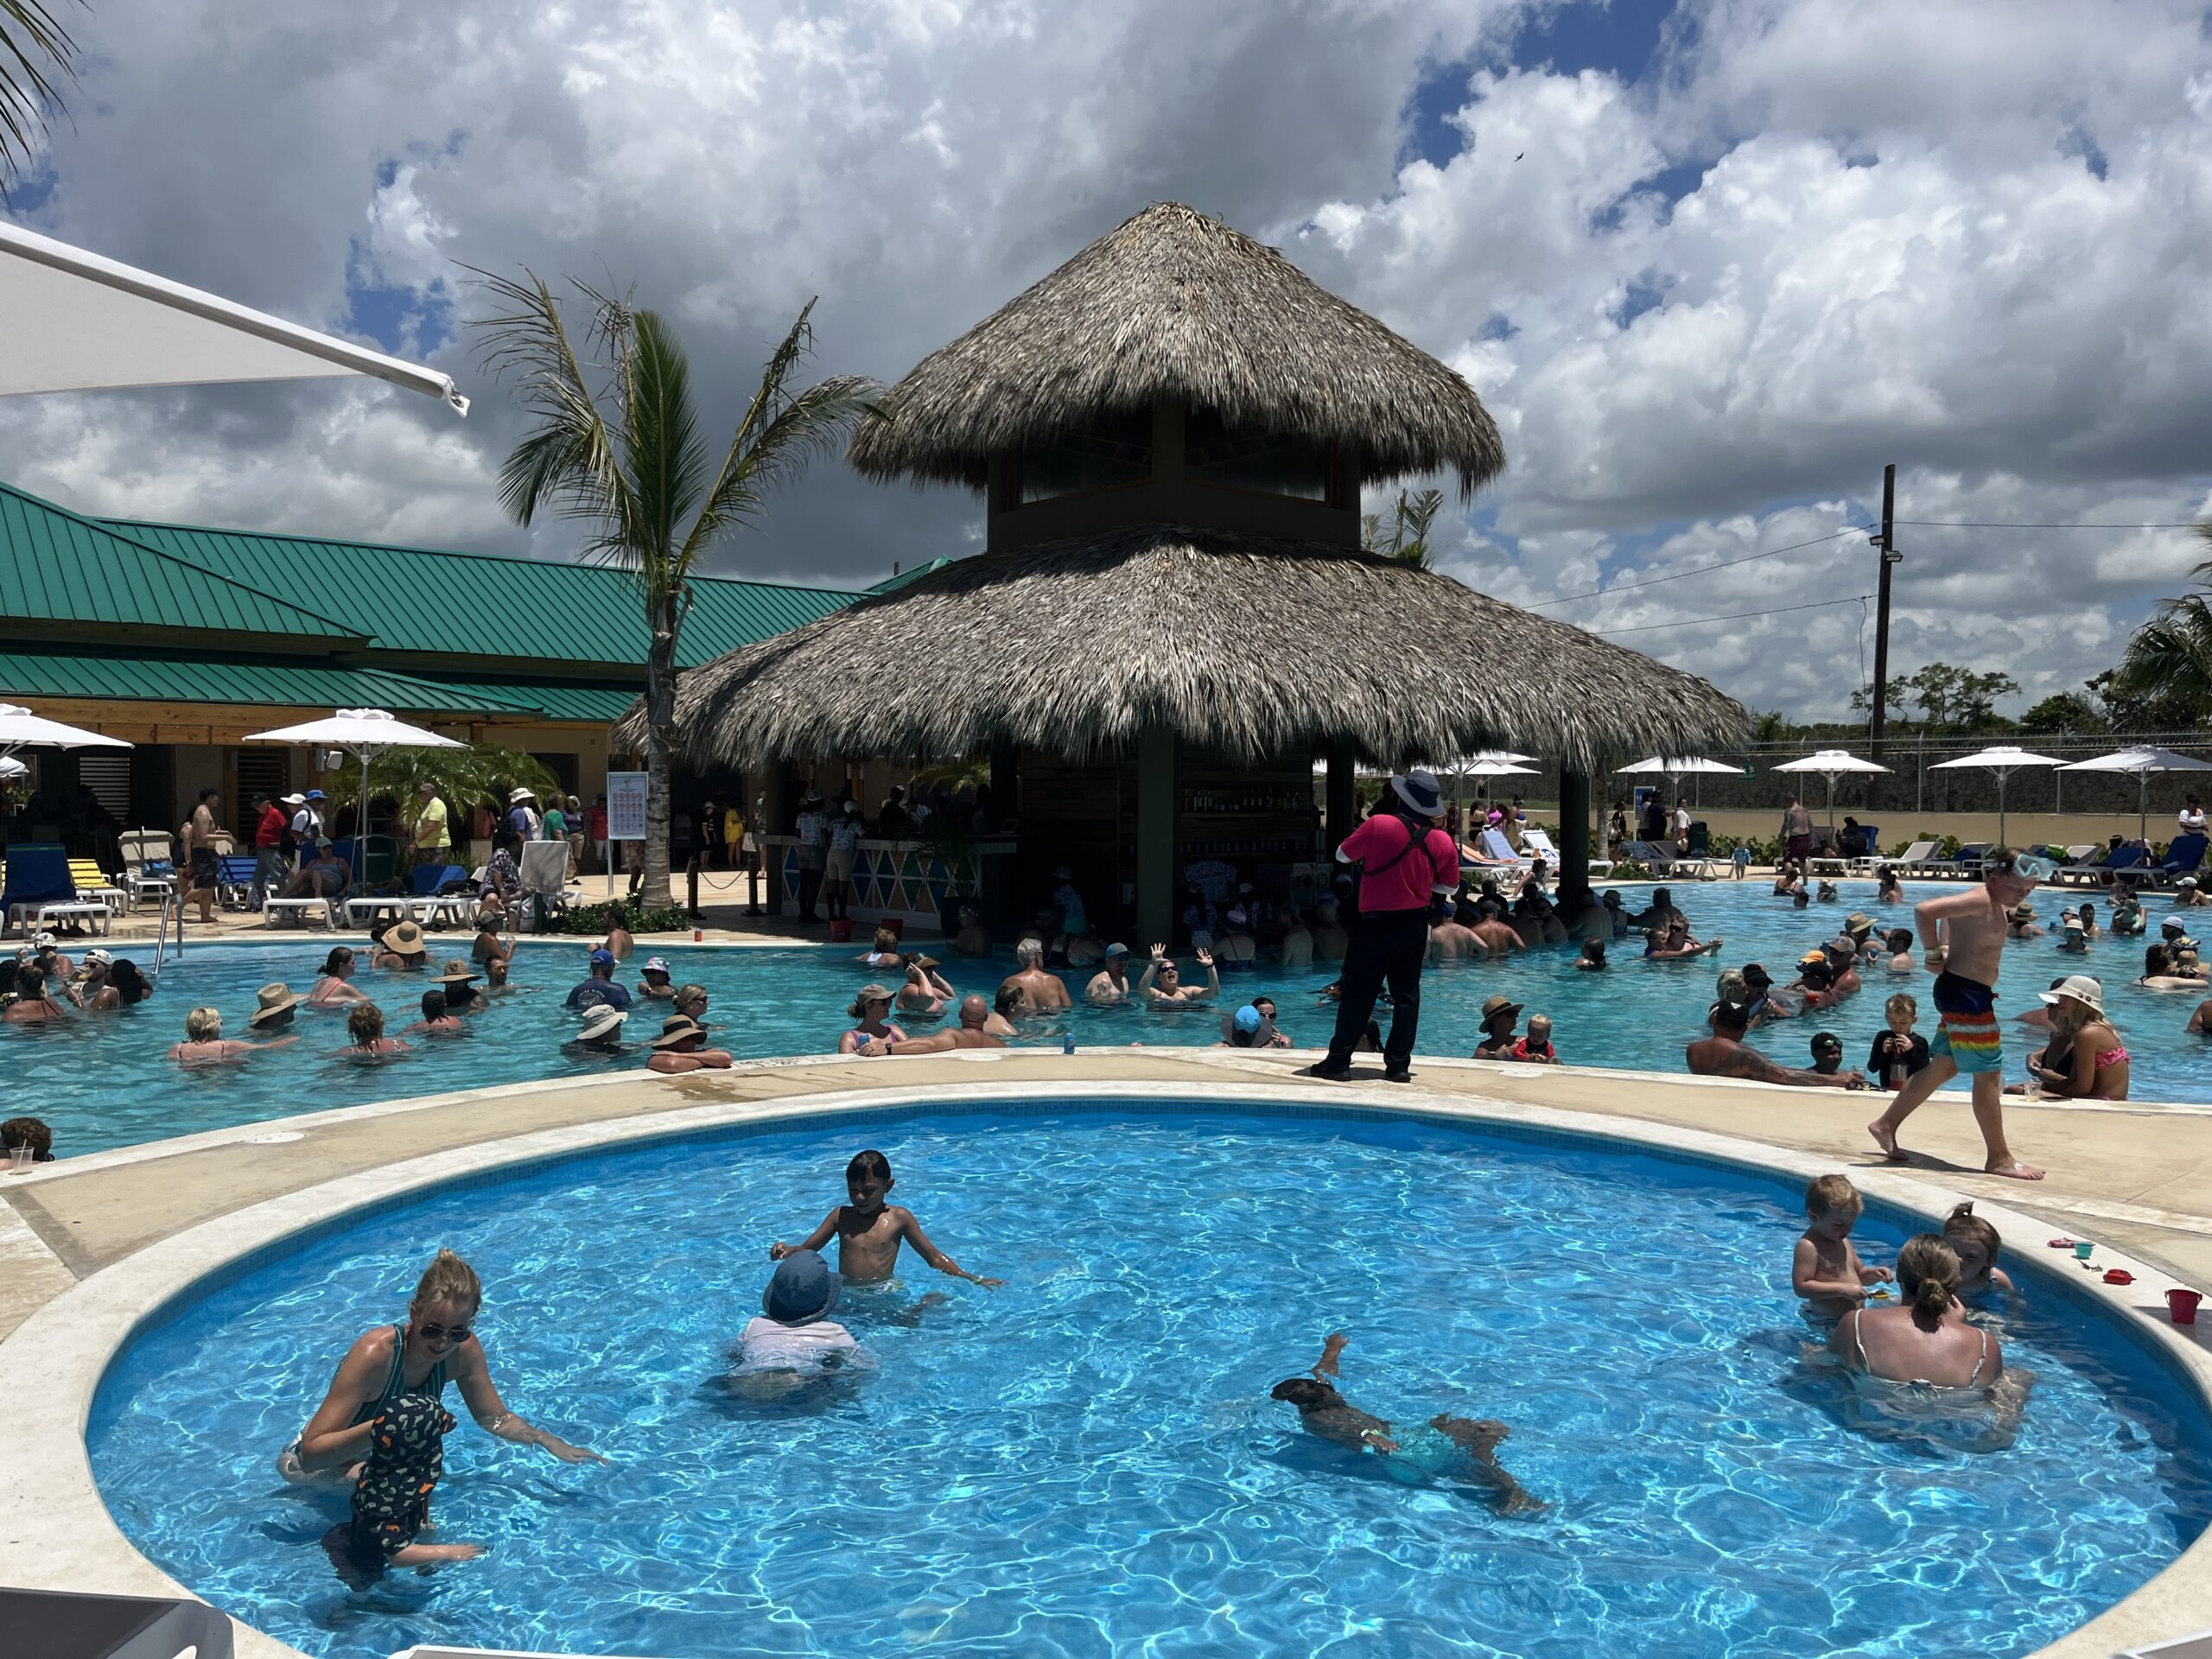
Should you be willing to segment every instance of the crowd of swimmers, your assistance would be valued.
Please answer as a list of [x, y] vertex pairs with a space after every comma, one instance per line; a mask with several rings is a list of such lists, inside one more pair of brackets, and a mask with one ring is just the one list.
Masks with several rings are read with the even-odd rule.
[[[516, 1414], [497, 1387], [480, 1334], [484, 1293], [476, 1274], [453, 1251], [442, 1249], [416, 1286], [404, 1321], [375, 1325], [352, 1344], [319, 1405], [276, 1461], [286, 1482], [345, 1492], [350, 1512], [322, 1541], [342, 1577], [359, 1588], [390, 1567], [436, 1565], [482, 1554], [479, 1543], [426, 1540], [446, 1436], [459, 1427], [443, 1396], [453, 1384], [473, 1421], [488, 1434], [573, 1464], [607, 1459]], [[1865, 1262], [1852, 1237], [1865, 1203], [1849, 1179], [1833, 1173], [1812, 1180], [1805, 1194], [1806, 1226], [1793, 1248], [1789, 1284], [1829, 1360], [1849, 1372], [1936, 1399], [1985, 1402], [1993, 1431], [2008, 1435], [2033, 1379], [2006, 1369], [1999, 1315], [2018, 1294], [2001, 1265], [1998, 1230], [1962, 1202], [1937, 1231], [1911, 1236], [1889, 1267]], [[1005, 1281], [965, 1268], [933, 1242], [911, 1209], [889, 1202], [896, 1184], [888, 1158], [872, 1148], [855, 1155], [844, 1170], [846, 1196], [798, 1243], [773, 1242], [760, 1311], [738, 1331], [723, 1380], [730, 1394], [760, 1408], [820, 1409], [877, 1366], [863, 1338], [867, 1323], [913, 1327], [944, 1296], [933, 1292], [910, 1306], [891, 1293], [903, 1248], [943, 1274], [995, 1291]], [[1548, 1509], [1504, 1468], [1497, 1453], [1512, 1431], [1499, 1421], [1436, 1410], [1403, 1426], [1351, 1404], [1341, 1389], [1345, 1335], [1333, 1332], [1306, 1370], [1274, 1383], [1269, 1398], [1294, 1408], [1300, 1429], [1407, 1482], [1452, 1486], [1506, 1516], [1537, 1516]], [[862, 1330], [836, 1318], [849, 1290]]]

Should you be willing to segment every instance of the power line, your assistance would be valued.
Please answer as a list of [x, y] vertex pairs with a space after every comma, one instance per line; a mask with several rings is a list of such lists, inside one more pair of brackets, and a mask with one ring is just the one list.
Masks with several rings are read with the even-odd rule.
[[2202, 521], [2129, 523], [2112, 522], [2050, 523], [1987, 521], [1929, 521], [1896, 520], [1896, 524], [1923, 527], [1994, 529], [2083, 530], [2092, 529], [2131, 531], [2153, 529], [2197, 529]]
[[1663, 629], [1691, 627], [1710, 623], [1754, 619], [1817, 608], [1825, 608], [1848, 603], [1861, 603], [1874, 597], [1872, 594], [1760, 611], [1664, 622], [1625, 628], [1589, 631], [1601, 637]]
[[1585, 600], [1603, 597], [1733, 567], [1829, 542], [1848, 535], [1865, 533], [1864, 527], [1851, 527], [1828, 536], [1695, 569], [1582, 594], [1530, 603], [1526, 608], [1535, 609]]

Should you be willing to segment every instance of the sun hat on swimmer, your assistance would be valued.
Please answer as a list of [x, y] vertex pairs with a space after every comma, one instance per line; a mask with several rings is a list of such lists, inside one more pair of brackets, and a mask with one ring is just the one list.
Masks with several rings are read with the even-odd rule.
[[427, 953], [427, 939], [420, 925], [411, 921], [402, 921], [385, 932], [383, 942], [385, 948], [400, 956], [420, 956]]
[[664, 1020], [660, 1035], [652, 1040], [649, 1046], [655, 1049], [671, 1048], [692, 1038], [704, 1036], [705, 1030], [687, 1015], [675, 1014]]
[[1481, 1020], [1485, 1025], [1499, 1014], [1507, 1014], [1517, 1017], [1522, 1010], [1523, 1005], [1514, 1002], [1502, 993], [1487, 998], [1481, 1009]]
[[779, 1263], [763, 1297], [763, 1313], [771, 1320], [782, 1325], [804, 1325], [821, 1319], [836, 1306], [841, 1292], [841, 1279], [815, 1251], [802, 1249], [790, 1251]]
[[438, 983], [456, 983], [472, 982], [480, 977], [480, 974], [461, 959], [448, 959], [443, 972], [434, 978]]
[[2083, 1004], [2099, 1014], [2105, 1013], [2101, 982], [2094, 977], [2087, 976], [2072, 976], [2063, 981], [2056, 988], [2038, 994], [2046, 1004], [2055, 1005], [2063, 999], [2071, 999]]
[[626, 1020], [628, 1014], [603, 1003], [593, 1004], [584, 1016], [579, 1039], [588, 1042], [603, 1039], [619, 1029]]
[[263, 986], [257, 994], [257, 1007], [256, 1012], [249, 1016], [248, 1024], [253, 1026], [259, 1025], [298, 1005], [303, 1000], [297, 995], [290, 992], [283, 982], [272, 982]]

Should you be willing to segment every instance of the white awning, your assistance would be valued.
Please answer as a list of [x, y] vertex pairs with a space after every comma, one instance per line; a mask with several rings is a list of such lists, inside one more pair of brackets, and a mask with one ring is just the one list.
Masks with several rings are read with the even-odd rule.
[[465, 416], [468, 402], [445, 374], [279, 319], [0, 221], [0, 318], [7, 318], [7, 346], [0, 354], [0, 395], [120, 388], [366, 375], [442, 399]]

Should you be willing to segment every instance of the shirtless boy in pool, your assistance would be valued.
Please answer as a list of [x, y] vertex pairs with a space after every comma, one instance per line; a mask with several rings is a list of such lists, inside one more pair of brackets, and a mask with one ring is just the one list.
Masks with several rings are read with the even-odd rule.
[[2038, 880], [2052, 872], [2050, 863], [1999, 846], [1989, 850], [1982, 883], [1961, 893], [1921, 902], [1914, 911], [1926, 969], [1937, 976], [1933, 995], [1941, 1020], [1930, 1048], [1931, 1062], [1905, 1082], [1885, 1112], [1867, 1128], [1891, 1162], [1907, 1161], [1897, 1136], [1903, 1122], [1938, 1088], [1962, 1071], [1972, 1079], [1973, 1109], [1985, 1141], [1986, 1172], [2028, 1180], [2043, 1179], [2045, 1171], [2019, 1160], [2009, 1149], [2003, 1122], [2001, 1031], [1994, 1012], [1994, 990], [2011, 910], [2031, 893]]
[[834, 1209], [809, 1237], [797, 1247], [777, 1242], [768, 1254], [778, 1262], [796, 1249], [820, 1252], [833, 1236], [839, 1243], [838, 1273], [844, 1283], [858, 1285], [884, 1282], [893, 1277], [901, 1241], [911, 1242], [922, 1258], [935, 1269], [995, 1290], [1005, 1281], [968, 1273], [930, 1241], [909, 1210], [884, 1202], [894, 1182], [887, 1158], [879, 1151], [867, 1149], [852, 1159], [846, 1171], [849, 1203]]

